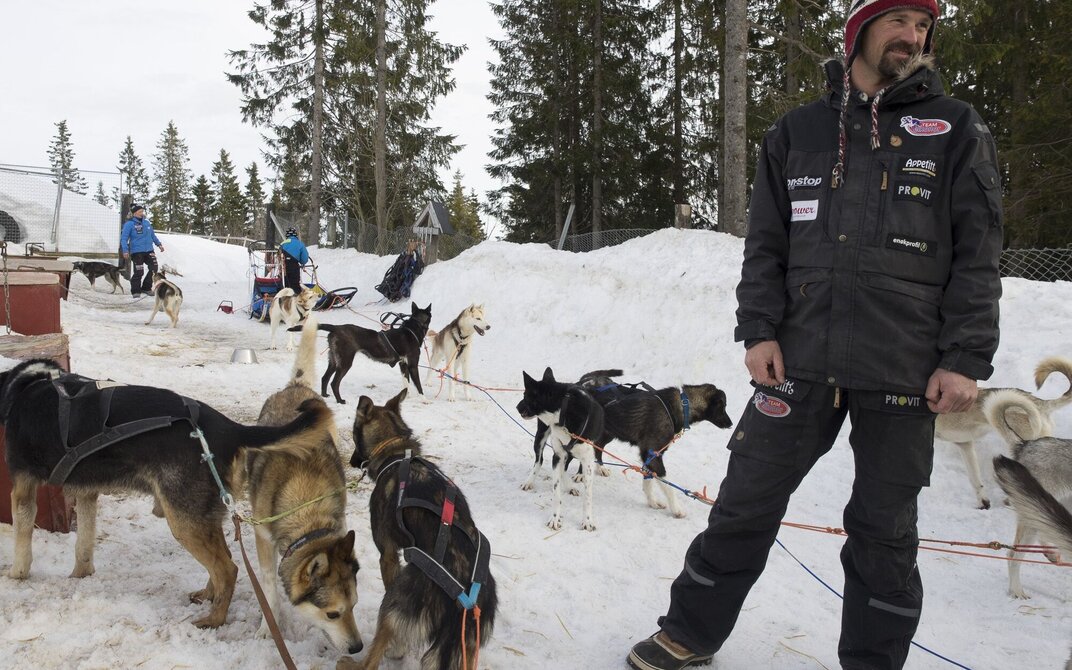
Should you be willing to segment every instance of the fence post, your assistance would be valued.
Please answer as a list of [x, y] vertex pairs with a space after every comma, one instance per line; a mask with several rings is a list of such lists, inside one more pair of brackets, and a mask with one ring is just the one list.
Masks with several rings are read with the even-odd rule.
[[690, 204], [684, 203], [675, 204], [675, 227], [679, 229], [691, 229], [691, 219], [692, 209]]
[[571, 202], [563, 228], [562, 233], [557, 248], [558, 250], [562, 250], [570, 228], [575, 210], [575, 203]]
[[62, 200], [64, 188], [65, 172], [64, 168], [60, 168], [56, 171], [58, 176], [57, 183], [57, 192], [53, 216], [53, 222], [51, 234], [51, 243], [57, 246], [59, 218], [62, 204]]

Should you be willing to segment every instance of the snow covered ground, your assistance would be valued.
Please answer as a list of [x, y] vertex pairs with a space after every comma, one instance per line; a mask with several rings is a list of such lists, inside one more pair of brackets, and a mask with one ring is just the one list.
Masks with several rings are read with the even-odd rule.
[[[424, 399], [411, 394], [402, 411], [432, 457], [461, 485], [494, 552], [491, 565], [499, 585], [500, 607], [495, 634], [482, 648], [481, 667], [492, 669], [622, 669], [629, 646], [654, 631], [690, 539], [705, 525], [707, 506], [687, 500], [685, 520], [646, 507], [638, 476], [618, 474], [595, 482], [596, 532], [580, 531], [581, 500], [567, 497], [563, 530], [548, 530], [549, 467], [533, 493], [519, 490], [532, 464], [531, 437], [515, 423], [518, 391], [475, 392], [474, 402], [448, 402], [434, 379]], [[485, 303], [492, 330], [473, 345], [472, 378], [482, 386], [520, 389], [522, 369], [538, 376], [548, 364], [566, 381], [596, 368], [621, 367], [626, 381], [644, 380], [656, 386], [711, 382], [726, 390], [731, 418], [737, 419], [750, 395], [742, 348], [732, 340], [741, 240], [710, 232], [667, 230], [589, 255], [557, 252], [543, 246], [488, 242], [428, 268], [415, 284], [413, 300], [433, 308], [433, 329], [441, 328], [471, 302]], [[75, 535], [35, 532], [32, 576], [21, 583], [0, 575], [0, 666], [24, 668], [266, 668], [280, 665], [272, 642], [255, 638], [261, 614], [243, 569], [225, 626], [202, 631], [190, 624], [206, 607], [189, 603], [185, 594], [204, 586], [205, 572], [151, 513], [151, 499], [135, 495], [101, 498], [95, 576], [70, 580]], [[152, 304], [109, 293], [76, 275], [62, 315], [74, 371], [90, 376], [166, 387], [209, 403], [237, 420], [253, 423], [266, 396], [286, 383], [294, 357], [283, 349], [267, 352], [268, 325], [215, 310], [222, 299], [249, 305], [246, 250], [185, 236], [166, 235], [161, 262], [178, 268], [185, 301], [176, 331], [164, 317], [145, 327]], [[966, 668], [1061, 668], [1072, 642], [1072, 571], [1047, 565], [1024, 565], [1023, 582], [1032, 599], [1023, 602], [1006, 596], [1006, 562], [923, 550], [919, 559], [927, 598], [916, 642]], [[774, 547], [766, 572], [751, 594], [734, 633], [716, 659], [719, 670], [835, 668], [841, 602], [782, 549]], [[1002, 342], [991, 384], [1032, 389], [1032, 369], [1046, 355], [1072, 356], [1072, 286], [1007, 279], [1002, 304]], [[988, 461], [1003, 448], [993, 436], [979, 444], [987, 489], [996, 508], [977, 511], [959, 454], [950, 444], [937, 444], [932, 486], [923, 492], [920, 508], [921, 538], [1011, 542], [1015, 516], [1004, 507]], [[342, 250], [312, 250], [324, 287], [359, 286], [352, 309], [321, 313], [321, 321], [375, 326], [378, 295], [373, 289], [393, 260]], [[799, 489], [786, 516], [791, 521], [838, 528], [850, 489], [852, 462], [846, 432]], [[668, 457], [669, 478], [690, 489], [716, 491], [727, 461], [729, 432], [701, 423], [674, 445]], [[348, 518], [358, 537], [358, 626], [369, 642], [383, 589], [369, 529], [366, 482], [348, 500]], [[341, 386], [347, 406], [331, 404], [344, 439], [348, 441], [356, 400], [364, 393], [381, 403], [402, 389], [397, 369], [360, 358]], [[830, 585], [841, 591], [840, 538], [786, 527], [779, 537], [787, 549]], [[289, 648], [301, 668], [332, 668], [339, 656], [321, 633], [290, 621], [284, 629]], [[957, 667], [917, 647], [908, 658], [910, 669]], [[13, 539], [9, 525], [0, 525], [0, 572], [11, 566]], [[230, 364], [231, 352], [240, 346], [256, 348], [259, 365]], [[1072, 436], [1072, 409], [1055, 414], [1058, 436]], [[1064, 393], [1066, 382], [1057, 377], [1038, 393], [1048, 398]], [[384, 668], [417, 669], [413, 656]], [[635, 459], [634, 448], [619, 445], [616, 451]], [[388, 309], [408, 311], [408, 301]]]

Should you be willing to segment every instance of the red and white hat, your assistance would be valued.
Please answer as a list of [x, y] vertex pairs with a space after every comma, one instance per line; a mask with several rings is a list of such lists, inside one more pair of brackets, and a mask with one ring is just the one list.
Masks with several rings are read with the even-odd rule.
[[847, 15], [845, 29], [845, 60], [847, 64], [852, 61], [859, 47], [860, 36], [866, 24], [881, 15], [894, 10], [909, 8], [928, 12], [934, 20], [928, 33], [922, 53], [930, 53], [934, 28], [940, 14], [937, 0], [852, 0]]

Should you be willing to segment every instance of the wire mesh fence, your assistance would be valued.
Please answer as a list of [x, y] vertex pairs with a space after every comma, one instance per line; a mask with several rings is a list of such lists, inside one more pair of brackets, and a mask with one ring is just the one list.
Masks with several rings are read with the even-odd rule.
[[1040, 281], [1072, 281], [1072, 247], [1061, 249], [1010, 249], [1003, 251], [1001, 258], [1000, 269], [1002, 277], [1016, 277]]
[[[657, 229], [617, 229], [601, 231], [597, 233], [590, 233], [568, 236], [563, 245], [563, 250], [574, 252], [587, 252], [601, 248], [615, 246], [630, 240], [645, 236], [653, 232]], [[558, 239], [548, 243], [554, 248], [558, 247]]]
[[[52, 255], [74, 255], [86, 257], [113, 257], [117, 255], [122, 221], [115, 203], [123, 187], [120, 173], [83, 171], [75, 175], [44, 167], [9, 165], [0, 165], [0, 233], [16, 254], [42, 253]], [[79, 192], [84, 185], [86, 193]]]

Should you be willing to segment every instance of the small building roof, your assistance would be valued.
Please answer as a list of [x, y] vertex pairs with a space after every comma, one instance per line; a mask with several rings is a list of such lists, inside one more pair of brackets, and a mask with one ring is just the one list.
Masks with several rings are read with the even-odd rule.
[[430, 201], [418, 217], [413, 228], [415, 233], [454, 234], [455, 230], [450, 223], [449, 214], [443, 203], [436, 201]]

